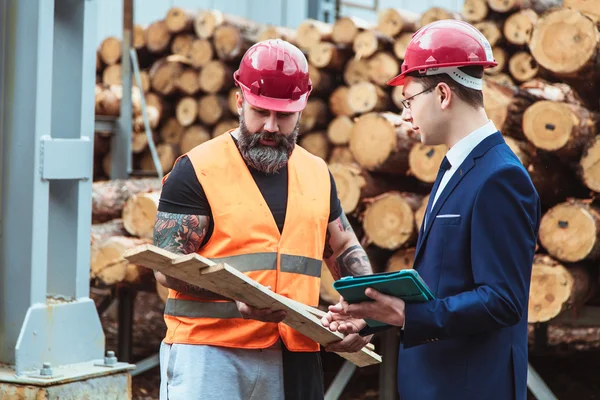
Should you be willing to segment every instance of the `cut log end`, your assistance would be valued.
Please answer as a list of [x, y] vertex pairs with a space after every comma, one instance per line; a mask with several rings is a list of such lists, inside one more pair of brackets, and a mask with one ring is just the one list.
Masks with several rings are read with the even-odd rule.
[[540, 148], [551, 151], [556, 151], [558, 155], [566, 159], [580, 159], [583, 150], [597, 132], [597, 122], [593, 113], [581, 106], [573, 104], [541, 100], [529, 107], [523, 117], [523, 129], [530, 141], [539, 140], [541, 135]]
[[349, 100], [349, 104], [355, 114], [361, 114], [373, 111], [383, 111], [389, 106], [389, 98], [386, 92], [378, 86], [368, 82], [362, 82], [351, 86], [348, 93]]
[[385, 86], [389, 80], [398, 75], [400, 71], [400, 64], [393, 54], [386, 52], [378, 52], [368, 60], [369, 74], [370, 80], [380, 86]]
[[213, 94], [224, 91], [228, 91], [233, 85], [233, 78], [231, 69], [229, 66], [218, 60], [212, 60], [203, 67], [200, 76], [200, 86], [206, 93]]
[[491, 46], [494, 47], [502, 38], [502, 32], [500, 28], [500, 25], [493, 21], [485, 21], [474, 24], [474, 25], [486, 38]]
[[395, 126], [386, 119], [375, 113], [369, 113], [358, 118], [355, 123], [351, 134], [350, 145], [350, 149], [358, 162], [364, 167], [369, 170], [374, 170], [387, 159], [397, 146], [398, 139]]
[[224, 25], [217, 28], [214, 33], [213, 41], [216, 54], [221, 60], [228, 61], [232, 61], [240, 58], [246, 50], [250, 47], [250, 43], [245, 40], [241, 31], [237, 26], [231, 25]]
[[515, 53], [510, 59], [509, 62], [509, 70], [511, 74], [517, 81], [522, 82], [526, 82], [536, 77], [539, 71], [539, 67], [536, 61], [530, 53], [525, 51]]
[[517, 45], [525, 45], [529, 42], [534, 26], [539, 16], [532, 9], [524, 9], [511, 15], [506, 19], [503, 30], [506, 40], [511, 43]]
[[421, 15], [420, 26], [424, 26], [436, 21], [450, 19], [461, 19], [460, 15], [454, 12], [448, 10], [441, 7], [432, 7], [428, 9]]
[[366, 180], [361, 174], [360, 168], [351, 164], [333, 163], [329, 165], [329, 167], [331, 173], [334, 178], [338, 195], [342, 208], [345, 213], [352, 213], [357, 207], [361, 199], [361, 193], [362, 189], [366, 184]]
[[409, 162], [411, 174], [421, 181], [428, 183], [433, 183], [437, 175], [441, 163], [447, 151], [447, 146], [443, 145], [435, 146], [430, 146], [417, 143], [411, 150], [409, 154]]
[[118, 37], [109, 36], [103, 40], [100, 46], [99, 53], [100, 58], [104, 64], [108, 65], [112, 65], [118, 63], [121, 58], [121, 53], [122, 49], [121, 45], [121, 41]]
[[546, 322], [557, 316], [563, 309], [572, 292], [574, 283], [573, 278], [567, 269], [561, 264], [549, 257], [544, 255], [536, 255], [533, 260], [530, 294], [529, 292], [528, 322], [533, 323]]
[[326, 42], [320, 42], [311, 47], [309, 51], [308, 57], [311, 64], [318, 68], [329, 69], [334, 70], [342, 68], [347, 58], [343, 53], [343, 50], [339, 47], [332, 43]]
[[423, 222], [427, 207], [430, 195], [425, 195], [420, 206], [415, 212], [415, 227], [418, 232], [421, 228], [422, 222]]
[[152, 23], [147, 27], [146, 32], [146, 47], [150, 52], [155, 53], [162, 53], [168, 49], [169, 44], [171, 40], [171, 35], [166, 24], [164, 20], [159, 20]]
[[324, 160], [327, 160], [330, 145], [324, 132], [313, 132], [305, 134], [300, 136], [299, 141], [299, 145], [305, 149], [310, 153]]
[[204, 66], [213, 59], [214, 55], [213, 45], [210, 40], [204, 39], [195, 39], [191, 45], [190, 51], [190, 55], [189, 55], [192, 66], [196, 68], [200, 68]]
[[600, 36], [595, 23], [583, 14], [575, 10], [564, 8], [559, 8], [550, 11], [539, 18], [533, 30], [529, 46], [534, 57], [540, 65], [556, 74], [570, 76], [582, 72], [589, 65], [594, 65], [599, 45]]
[[369, 81], [370, 77], [369, 72], [369, 65], [367, 60], [353, 58], [348, 61], [345, 67], [344, 72], [344, 82], [348, 85], [352, 85], [361, 82], [365, 81]]
[[211, 134], [213, 138], [223, 134], [231, 130], [235, 129], [239, 127], [239, 122], [238, 120], [230, 119], [226, 119], [216, 124], [211, 133]]
[[210, 140], [211, 136], [207, 129], [200, 125], [192, 125], [185, 130], [183, 134], [179, 143], [180, 150], [182, 154], [185, 154], [191, 150], [195, 147], [209, 140]]
[[314, 46], [321, 42], [328, 41], [331, 37], [333, 27], [332, 25], [324, 22], [312, 19], [308, 19], [299, 24], [297, 31], [297, 44], [301, 49], [308, 50]]
[[[162, 126], [160, 130], [160, 136], [164, 143], [169, 144], [178, 144], [181, 139], [181, 135], [182, 135], [185, 127], [179, 122], [178, 118], [168, 118]], [[194, 104], [194, 110], [196, 106], [194, 98]]]
[[389, 43], [383, 36], [378, 35], [376, 31], [370, 30], [366, 30], [357, 34], [353, 42], [353, 50], [357, 58], [369, 58], [374, 54], [383, 46]]
[[179, 7], [171, 7], [167, 13], [165, 20], [166, 25], [169, 31], [175, 33], [181, 32], [192, 28], [195, 16], [192, 12]]
[[328, 164], [340, 163], [343, 164], [349, 164], [356, 163], [356, 161], [350, 150], [348, 146], [340, 145], [338, 146], [334, 146], [330, 153], [329, 159], [328, 160]]
[[332, 93], [329, 98], [329, 107], [332, 113], [337, 116], [351, 116], [355, 113], [349, 103], [349, 95], [348, 97], [349, 88], [346, 86], [338, 86]]
[[386, 264], [385, 272], [392, 272], [404, 270], [413, 268], [416, 249], [414, 248], [408, 248], [406, 249], [401, 249], [395, 252], [388, 260]]
[[137, 194], [128, 199], [122, 213], [123, 224], [127, 232], [133, 236], [143, 238], [152, 239], [153, 235], [154, 225], [157, 212], [160, 195], [159, 191]]
[[229, 108], [228, 101], [224, 96], [218, 95], [210, 94], [202, 97], [197, 104], [198, 114], [200, 121], [207, 125], [213, 126], [220, 120], [221, 120]]
[[196, 120], [198, 116], [198, 103], [195, 98], [187, 96], [189, 97], [184, 97], [179, 100], [176, 107], [176, 118], [179, 123], [182, 127], [186, 127], [192, 125]]
[[349, 143], [351, 133], [354, 123], [350, 117], [341, 115], [333, 119], [328, 126], [327, 132], [327, 136], [330, 142], [334, 145], [345, 145]]
[[195, 19], [194, 24], [194, 29], [198, 37], [202, 39], [208, 39], [212, 37], [216, 28], [221, 25], [224, 21], [224, 16], [222, 12], [217, 10], [212, 9], [210, 10], [203, 10], [199, 12]]
[[598, 234], [599, 236], [600, 217], [597, 211], [589, 206], [580, 202], [566, 202], [557, 205], [550, 209], [542, 218], [539, 235], [540, 242], [550, 255], [559, 260], [566, 262], [576, 262], [595, 257], [600, 249]]
[[497, 74], [501, 72], [505, 69], [507, 62], [508, 55], [505, 49], [499, 46], [494, 46], [492, 49], [494, 59], [497, 63], [497, 65], [493, 67], [485, 69], [485, 74], [492, 75]]
[[466, 21], [472, 23], [479, 22], [485, 19], [489, 13], [489, 9], [488, 5], [485, 0], [465, 0], [463, 4], [462, 13]]
[[381, 248], [391, 250], [396, 250], [408, 242], [415, 237], [414, 210], [406, 199], [401, 193], [389, 192], [378, 197], [368, 204], [364, 213], [362, 223], [365, 234], [369, 241]]
[[397, 38], [394, 43], [393, 49], [394, 53], [398, 59], [403, 60], [405, 55], [406, 50], [411, 39], [412, 39], [413, 33], [408, 31], [407, 33], [403, 33], [399, 36]]
[[520, 1], [521, 0], [487, 0], [489, 6], [492, 10], [497, 12], [500, 13], [504, 13], [508, 12], [512, 10], [517, 6]]
[[415, 31], [418, 23], [418, 15], [402, 10], [391, 8], [381, 10], [378, 14], [378, 19], [377, 28], [385, 35], [389, 37], [395, 37], [403, 31]]
[[333, 25], [332, 30], [332, 39], [335, 43], [347, 45], [353, 43], [356, 37], [362, 29], [366, 29], [369, 25], [367, 22], [353, 17], [341, 17], [336, 20]]
[[592, 139], [584, 151], [579, 164], [580, 170], [580, 175], [582, 176], [582, 180], [586, 187], [596, 192], [600, 192], [600, 135]]

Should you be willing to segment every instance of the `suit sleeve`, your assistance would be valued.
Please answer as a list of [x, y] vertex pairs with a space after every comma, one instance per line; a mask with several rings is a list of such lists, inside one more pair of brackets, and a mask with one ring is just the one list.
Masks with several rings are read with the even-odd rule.
[[473, 289], [456, 295], [419, 304], [407, 304], [405, 313], [404, 348], [421, 344], [428, 341], [481, 333], [517, 324], [526, 315], [532, 266], [541, 215], [539, 197], [525, 171], [517, 166], [509, 166], [498, 170], [482, 185], [476, 197], [472, 212], [470, 241], [472, 270], [475, 285]]

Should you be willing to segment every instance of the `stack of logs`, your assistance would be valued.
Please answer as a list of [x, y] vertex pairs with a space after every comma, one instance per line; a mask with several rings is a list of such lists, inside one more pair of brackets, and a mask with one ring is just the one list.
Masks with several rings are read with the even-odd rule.
[[[534, 266], [530, 296], [529, 319], [531, 323], [548, 321], [569, 308], [575, 310], [595, 297], [599, 280], [597, 263], [600, 258], [600, 207], [595, 204], [595, 195], [600, 192], [600, 128], [599, 124], [600, 56], [599, 7], [583, 0], [540, 0], [466, 0], [461, 14], [435, 7], [420, 15], [397, 9], [380, 10], [376, 24], [352, 17], [342, 17], [332, 24], [307, 19], [295, 29], [263, 25], [214, 10], [190, 11], [172, 7], [164, 18], [145, 27], [136, 27], [133, 46], [137, 49], [143, 74], [141, 92], [152, 110], [151, 124], [163, 169], [167, 173], [178, 155], [238, 125], [232, 74], [245, 50], [253, 43], [268, 38], [282, 38], [295, 44], [307, 54], [314, 91], [301, 118], [299, 144], [328, 162], [343, 207], [378, 272], [411, 268], [417, 235], [431, 188], [446, 150], [445, 146], [423, 146], [409, 124], [402, 120], [401, 87], [389, 88], [385, 82], [399, 73], [407, 42], [420, 26], [439, 19], [460, 19], [474, 24], [487, 37], [499, 66], [485, 71], [484, 98], [486, 111], [530, 174], [542, 200], [544, 214]], [[148, 179], [134, 188], [132, 182], [95, 182], [95, 206], [109, 201], [107, 215], [95, 208], [94, 222], [105, 222], [93, 242], [102, 261], [92, 260], [92, 275], [103, 284], [139, 280], [140, 268], [119, 265], [119, 251], [150, 239], [159, 194], [159, 179]], [[116, 115], [119, 106], [107, 104], [106, 97], [118, 105], [120, 77], [120, 41], [107, 37], [98, 50], [97, 114]], [[142, 170], [154, 170], [139, 116], [139, 106], [134, 106], [133, 146], [135, 165]], [[106, 179], [110, 146], [97, 146], [97, 180]], [[326, 303], [336, 301], [337, 293], [331, 288], [332, 278], [324, 265], [321, 299]]]

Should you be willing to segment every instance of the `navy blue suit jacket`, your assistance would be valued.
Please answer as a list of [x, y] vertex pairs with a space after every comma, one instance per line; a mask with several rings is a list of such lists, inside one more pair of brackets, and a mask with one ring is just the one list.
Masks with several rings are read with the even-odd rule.
[[401, 400], [467, 400], [472, 399], [525, 400], [528, 355], [527, 334], [527, 314], [531, 272], [541, 215], [539, 197], [525, 168], [507, 145], [500, 133], [496, 132], [482, 141], [468, 156], [444, 188], [419, 235], [414, 266], [437, 298], [431, 302], [406, 305], [405, 324], [398, 362], [398, 388]]

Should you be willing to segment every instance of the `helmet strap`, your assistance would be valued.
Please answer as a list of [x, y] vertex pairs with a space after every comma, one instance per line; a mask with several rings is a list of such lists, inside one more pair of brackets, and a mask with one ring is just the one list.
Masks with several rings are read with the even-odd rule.
[[457, 67], [441, 67], [437, 68], [428, 68], [425, 73], [426, 76], [432, 75], [436, 75], [444, 73], [448, 75], [452, 79], [458, 83], [469, 88], [477, 90], [482, 90], [483, 86], [483, 79], [470, 76], [462, 71]]

